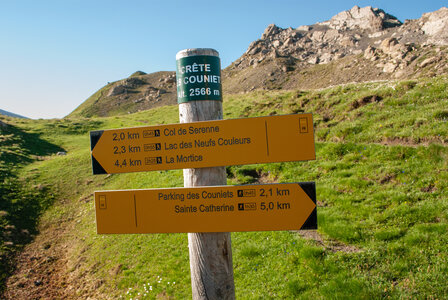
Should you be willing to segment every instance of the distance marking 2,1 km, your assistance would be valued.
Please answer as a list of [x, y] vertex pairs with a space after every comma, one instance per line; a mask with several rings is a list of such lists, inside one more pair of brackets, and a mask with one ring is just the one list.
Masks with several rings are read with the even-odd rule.
[[[314, 181], [303, 183], [268, 184], [258, 185], [198, 187], [138, 190], [106, 191], [95, 192], [95, 197], [97, 232], [101, 234], [201, 232], [225, 232], [250, 231], [317, 229], [316, 195]], [[105, 209], [100, 202], [105, 201]]]

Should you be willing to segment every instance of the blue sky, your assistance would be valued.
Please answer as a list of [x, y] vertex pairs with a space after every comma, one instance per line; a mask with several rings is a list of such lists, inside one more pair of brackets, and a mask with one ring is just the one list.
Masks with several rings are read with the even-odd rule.
[[267, 1], [263, 0], [183, 1], [167, 0], [163, 1], [137, 0], [120, 1], [110, 0], [33, 0], [23, 1], [0, 0], [0, 108], [32, 118], [61, 118], [68, 114], [97, 90], [109, 82], [125, 78], [139, 69], [148, 73], [165, 70], [175, 71], [175, 54], [181, 49], [203, 47], [219, 50], [223, 68], [243, 54], [251, 42], [259, 38], [267, 26], [272, 23], [284, 28], [312, 24], [330, 19], [334, 15], [355, 5], [378, 7], [402, 20], [419, 18], [423, 13], [433, 11], [448, 5], [445, 1], [426, 0], [422, 1], [350, 1], [346, 0], [332, 1], [328, 0], [300, 1], [285, 0]]

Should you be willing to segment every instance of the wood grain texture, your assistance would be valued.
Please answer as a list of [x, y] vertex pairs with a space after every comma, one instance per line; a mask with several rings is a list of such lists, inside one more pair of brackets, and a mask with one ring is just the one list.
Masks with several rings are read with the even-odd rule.
[[[188, 238], [193, 299], [235, 299], [235, 294], [230, 233], [189, 233]], [[221, 101], [215, 101], [204, 100], [179, 104], [179, 118], [181, 123], [195, 122], [209, 120], [218, 120], [222, 119], [223, 114]], [[212, 168], [188, 169], [183, 169], [184, 181], [184, 187], [203, 186], [226, 185], [226, 172], [225, 167], [214, 167]]]

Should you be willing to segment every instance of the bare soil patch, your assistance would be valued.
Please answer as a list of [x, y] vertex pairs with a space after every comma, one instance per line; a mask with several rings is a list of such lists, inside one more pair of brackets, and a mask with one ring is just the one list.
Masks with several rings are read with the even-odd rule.
[[65, 242], [68, 231], [67, 222], [56, 224], [52, 224], [43, 230], [32, 243], [28, 244], [24, 249], [17, 257], [15, 262], [16, 268], [7, 281], [5, 291], [3, 295], [5, 299], [70, 299], [70, 295], [67, 294], [66, 287], [68, 283], [68, 279], [66, 275], [67, 255], [67, 246]]
[[348, 253], [350, 253], [359, 252], [363, 250], [351, 245], [347, 245], [339, 241], [331, 239], [326, 239], [320, 234], [315, 230], [300, 230], [296, 232], [302, 237], [308, 240], [312, 240], [318, 245], [323, 247], [327, 250], [333, 252], [338, 252], [340, 251]]

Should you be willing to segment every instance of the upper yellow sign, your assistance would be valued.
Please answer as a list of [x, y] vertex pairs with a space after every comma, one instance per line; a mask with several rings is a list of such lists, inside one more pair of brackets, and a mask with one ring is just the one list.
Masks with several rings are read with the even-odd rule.
[[289, 115], [236, 119], [142, 127], [97, 131], [90, 132], [93, 174], [105, 174], [174, 169], [195, 168], [264, 163], [309, 160], [315, 160], [315, 148], [312, 115], [308, 114]]
[[99, 234], [163, 233], [190, 232], [222, 232], [245, 231], [284, 230], [317, 229], [316, 195], [314, 182], [301, 183], [274, 184], [256, 185], [199, 187], [137, 190], [109, 191], [101, 191], [95, 192], [95, 199], [97, 230]]

